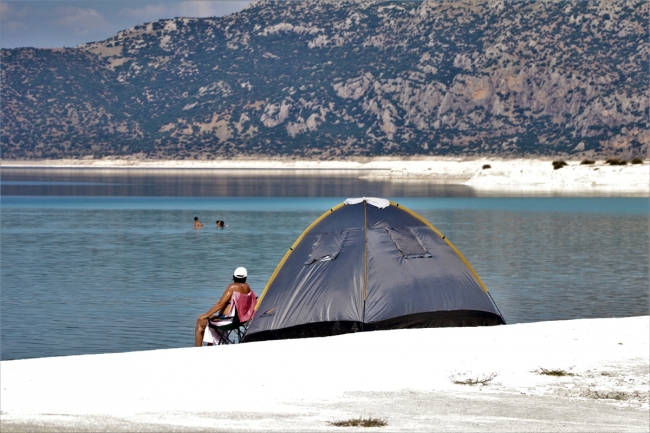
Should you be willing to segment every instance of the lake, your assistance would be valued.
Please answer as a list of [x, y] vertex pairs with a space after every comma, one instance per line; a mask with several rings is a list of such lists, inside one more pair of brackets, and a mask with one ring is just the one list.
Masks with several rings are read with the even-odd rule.
[[[648, 315], [650, 306], [649, 285], [649, 201], [647, 197], [567, 196], [556, 195], [531, 197], [480, 193], [462, 185], [361, 180], [357, 171], [165, 170], [1, 169], [1, 337], [0, 356], [2, 360], [82, 354], [134, 351], [192, 346], [195, 320], [218, 300], [238, 265], [249, 269], [249, 283], [258, 294], [289, 247], [313, 220], [348, 197], [375, 196], [388, 198], [410, 208], [432, 223], [456, 245], [482, 278], [508, 324], [553, 320]], [[194, 215], [205, 223], [203, 230], [192, 229]], [[215, 228], [216, 219], [225, 220], [226, 228]]]

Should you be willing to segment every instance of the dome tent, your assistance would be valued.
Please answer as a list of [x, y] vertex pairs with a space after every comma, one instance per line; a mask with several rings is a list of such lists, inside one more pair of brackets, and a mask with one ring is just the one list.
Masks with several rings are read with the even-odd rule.
[[452, 243], [433, 226], [420, 216], [396, 203], [376, 198], [349, 199], [328, 211], [311, 224], [294, 243], [276, 268], [257, 303], [255, 315], [244, 338], [244, 342], [334, 335], [358, 331], [455, 326], [482, 326], [506, 324], [479, 277]]

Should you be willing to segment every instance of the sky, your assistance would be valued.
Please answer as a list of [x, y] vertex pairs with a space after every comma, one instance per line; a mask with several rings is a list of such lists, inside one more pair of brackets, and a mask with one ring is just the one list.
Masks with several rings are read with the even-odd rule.
[[27, 47], [46, 48], [72, 47], [87, 42], [102, 41], [114, 35], [119, 31], [141, 24], [161, 19], [180, 17], [203, 17], [222, 16], [239, 11], [249, 5], [252, 0], [90, 0], [19, 0], [7, 1], [1, 0], [0, 5], [0, 47], [5, 48]]

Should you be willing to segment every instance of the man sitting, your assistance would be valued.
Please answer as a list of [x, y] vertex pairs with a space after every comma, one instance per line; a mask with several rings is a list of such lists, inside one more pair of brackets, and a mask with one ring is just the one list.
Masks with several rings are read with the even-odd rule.
[[201, 347], [203, 342], [204, 334], [211, 317], [216, 318], [223, 318], [229, 314], [232, 303], [233, 293], [238, 292], [246, 295], [251, 292], [250, 286], [246, 283], [247, 275], [247, 270], [243, 267], [238, 267], [233, 274], [233, 283], [229, 284], [221, 298], [208, 312], [202, 315], [198, 316], [195, 329], [195, 343], [196, 347]]

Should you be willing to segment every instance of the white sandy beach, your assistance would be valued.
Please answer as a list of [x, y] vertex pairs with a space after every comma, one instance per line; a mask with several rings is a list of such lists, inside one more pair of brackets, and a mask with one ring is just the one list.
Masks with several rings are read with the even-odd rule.
[[[650, 316], [627, 318], [574, 320], [475, 328], [448, 328], [370, 332], [333, 337], [251, 343], [237, 345], [6, 361], [1, 361], [1, 431], [367, 431], [648, 431], [650, 427], [649, 407], [650, 367]], [[382, 419], [389, 425], [367, 429], [334, 427], [328, 423], [361, 417]], [[490, 378], [495, 377], [482, 387], [453, 383], [470, 378]], [[539, 374], [542, 369], [563, 371], [571, 375], [558, 377]]]
[[360, 177], [367, 179], [387, 179], [393, 181], [445, 182], [467, 185], [479, 191], [584, 193], [618, 193], [650, 195], [650, 164], [646, 159], [643, 164], [630, 164], [623, 166], [611, 166], [601, 159], [592, 165], [582, 165], [579, 160], [567, 160], [568, 166], [554, 171], [551, 158], [528, 159], [464, 158], [442, 157], [398, 158], [378, 157], [353, 159], [342, 161], [325, 161], [284, 158], [268, 159], [245, 158], [222, 160], [162, 160], [106, 159], [17, 161], [1, 161], [2, 167], [27, 167], [145, 169], [244, 169], [267, 170], [368, 170]]

